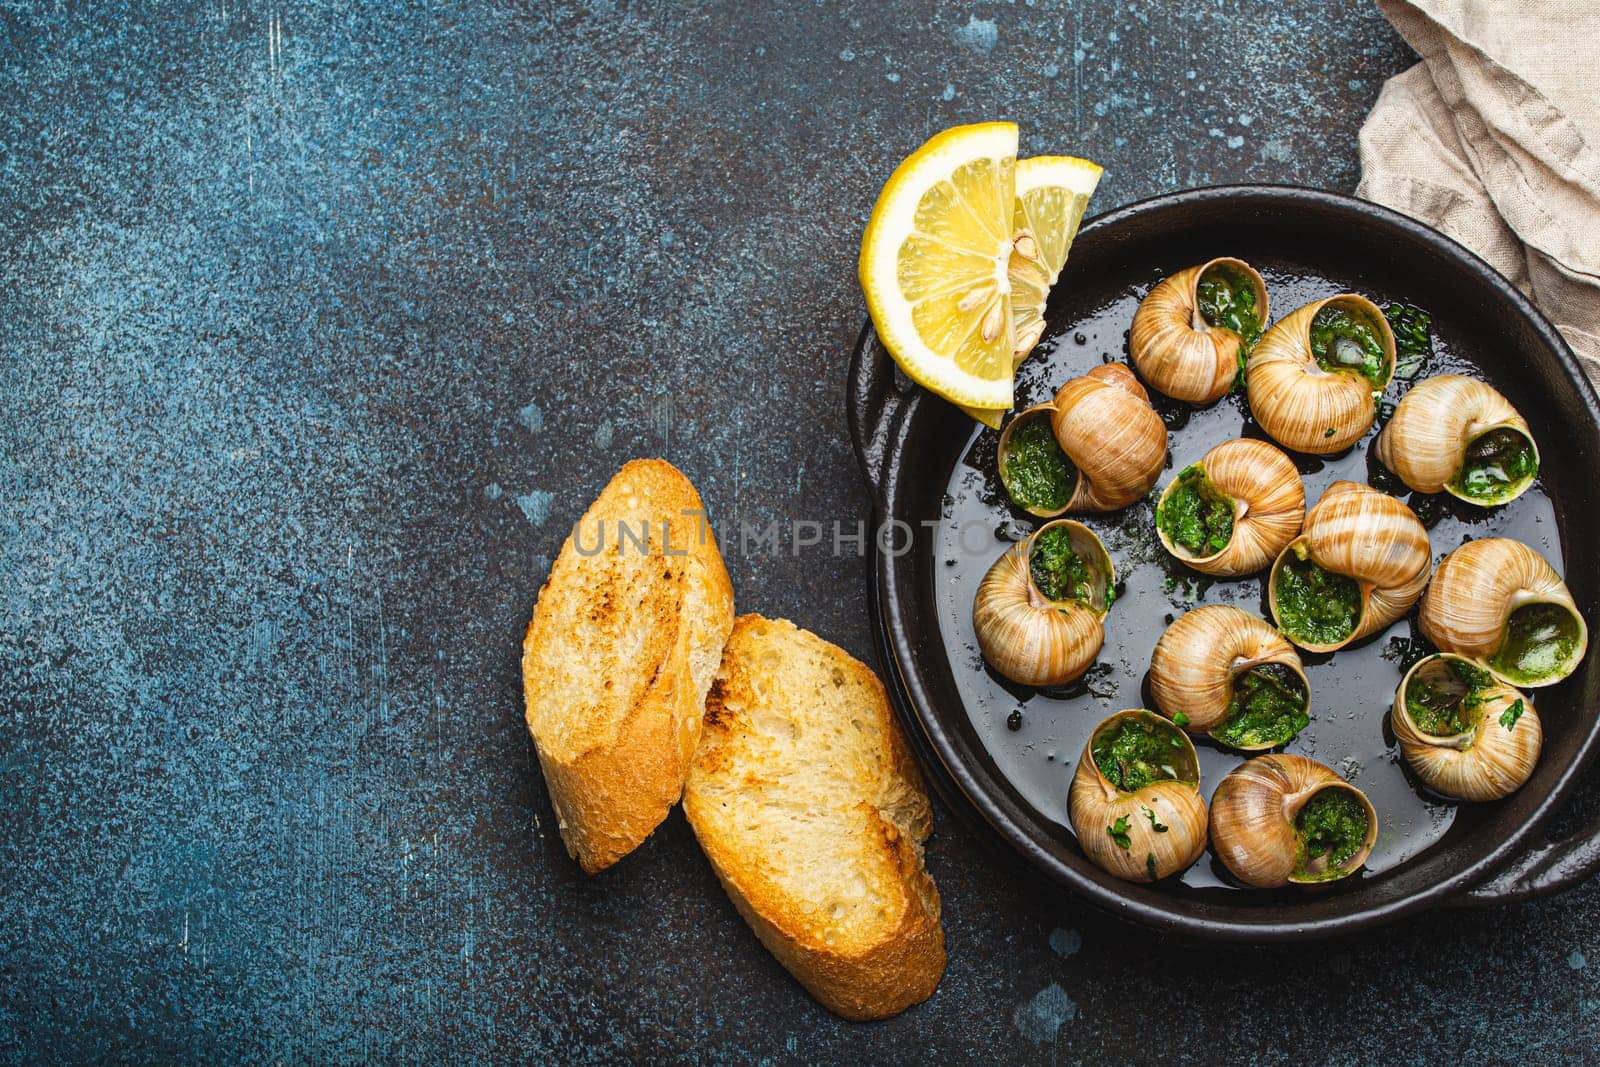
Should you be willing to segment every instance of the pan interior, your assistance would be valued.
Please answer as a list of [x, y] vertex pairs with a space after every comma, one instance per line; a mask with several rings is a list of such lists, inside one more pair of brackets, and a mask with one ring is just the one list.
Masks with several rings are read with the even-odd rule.
[[[1328, 655], [1302, 654], [1311, 688], [1312, 723], [1288, 748], [1333, 766], [1366, 792], [1379, 812], [1381, 835], [1364, 874], [1318, 891], [1261, 891], [1238, 886], [1209, 852], [1182, 876], [1152, 889], [1117, 886], [1086, 864], [1067, 821], [1066, 798], [1071, 775], [1092, 727], [1113, 710], [1151, 705], [1145, 678], [1154, 642], [1175, 617], [1201, 604], [1232, 604], [1269, 619], [1262, 577], [1211, 580], [1167, 556], [1154, 532], [1153, 497], [1119, 513], [1079, 516], [1106, 542], [1121, 582], [1099, 659], [1084, 679], [1061, 692], [1036, 691], [1012, 684], [985, 667], [972, 631], [971, 610], [976, 586], [994, 559], [1041, 522], [1010, 506], [993, 468], [996, 437], [941, 403], [923, 403], [906, 426], [890, 511], [921, 527], [910, 558], [890, 565], [890, 595], [903, 597], [896, 611], [944, 653], [916, 656], [909, 672], [957, 758], [967, 760], [1023, 827], [1036, 852], [1116, 893], [1155, 894], [1177, 906], [1187, 898], [1200, 913], [1288, 917], [1280, 904], [1362, 893], [1389, 898], [1445, 881], [1522, 827], [1569, 769], [1595, 726], [1577, 713], [1597, 685], [1592, 663], [1561, 685], [1533, 693], [1548, 733], [1540, 769], [1519, 794], [1496, 805], [1458, 805], [1427, 793], [1405, 767], [1386, 722], [1395, 687], [1422, 644], [1412, 615], [1353, 647]], [[1338, 229], [1330, 218], [1273, 217], [1258, 210], [1234, 221], [1215, 209], [1126, 228], [1113, 240], [1086, 230], [1051, 304], [1047, 337], [1021, 371], [1017, 408], [1044, 400], [1064, 381], [1106, 361], [1126, 362], [1126, 332], [1138, 301], [1162, 275], [1221, 254], [1245, 258], [1267, 278], [1275, 320], [1310, 300], [1346, 291], [1422, 307], [1434, 317], [1433, 353], [1414, 375], [1394, 381], [1385, 395], [1385, 415], [1413, 381], [1448, 371], [1475, 374], [1504, 392], [1531, 422], [1545, 462], [1538, 484], [1508, 506], [1479, 510], [1448, 496], [1413, 494], [1368, 457], [1383, 418], [1353, 450], [1331, 457], [1296, 456], [1310, 504], [1337, 479], [1371, 482], [1409, 502], [1428, 525], [1435, 561], [1467, 539], [1501, 535], [1524, 541], [1565, 570], [1562, 531], [1597, 519], [1564, 440], [1595, 442], [1597, 431], [1580, 395], [1525, 323], [1499, 321], [1492, 302], [1433, 261], [1423, 271], [1378, 235]], [[1216, 443], [1235, 437], [1263, 437], [1241, 392], [1201, 409], [1151, 395], [1170, 432], [1169, 468], [1157, 488]], [[1198, 738], [1205, 796], [1244, 757]], [[1585, 557], [1567, 579], [1591, 619], [1592, 562]], [[1412, 258], [1437, 259], [1438, 253], [1412, 250]]]

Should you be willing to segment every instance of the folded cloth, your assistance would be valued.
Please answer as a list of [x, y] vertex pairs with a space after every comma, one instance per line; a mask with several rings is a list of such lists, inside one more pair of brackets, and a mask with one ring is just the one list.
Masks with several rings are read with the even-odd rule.
[[1600, 45], [1600, 0], [1377, 0], [1381, 10], [1423, 61], [1387, 82], [1360, 133], [1362, 177], [1356, 193], [1428, 223], [1471, 248], [1527, 294], [1555, 324], [1579, 357], [1591, 380], [1600, 385], [1600, 98], [1595, 51]]

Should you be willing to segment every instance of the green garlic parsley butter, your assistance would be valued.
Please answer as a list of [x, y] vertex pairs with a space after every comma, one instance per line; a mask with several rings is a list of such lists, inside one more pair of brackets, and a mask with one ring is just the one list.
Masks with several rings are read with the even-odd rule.
[[1145, 716], [1128, 716], [1095, 737], [1091, 747], [1091, 755], [1099, 771], [1114, 787], [1123, 792], [1136, 792], [1157, 781], [1180, 780], [1179, 759], [1181, 748], [1174, 748], [1175, 729]]
[[1361, 613], [1360, 586], [1354, 579], [1325, 570], [1296, 552], [1291, 552], [1278, 572], [1274, 589], [1276, 612], [1279, 624], [1285, 632], [1307, 644], [1326, 645], [1343, 641], [1355, 631]]
[[1326, 856], [1332, 874], [1345, 865], [1361, 848], [1365, 841], [1369, 826], [1366, 808], [1354, 794], [1342, 788], [1327, 788], [1317, 793], [1302, 808], [1295, 820], [1303, 851], [1299, 865], [1303, 873], [1311, 861]]
[[1192, 464], [1181, 472], [1158, 506], [1156, 517], [1158, 528], [1169, 540], [1198, 559], [1213, 556], [1225, 549], [1232, 536], [1235, 518], [1235, 502], [1213, 484], [1200, 464]]
[[1067, 506], [1077, 478], [1077, 472], [1055, 439], [1049, 421], [1043, 418], [1034, 418], [1025, 423], [1010, 436], [1001, 479], [1014, 502], [1025, 510], [1037, 512], [1056, 512]]
[[1286, 665], [1279, 663], [1257, 664], [1242, 673], [1235, 679], [1227, 716], [1219, 727], [1210, 731], [1214, 738], [1235, 748], [1255, 748], [1267, 745], [1275, 747], [1287, 743], [1309, 724], [1308, 693], [1300, 677]]
[[1030, 552], [1029, 562], [1031, 577], [1042, 595], [1052, 601], [1072, 601], [1086, 605], [1092, 605], [1094, 591], [1093, 582], [1094, 574], [1090, 567], [1073, 549], [1071, 530], [1063, 525], [1044, 528], [1035, 539]]
[[1376, 389], [1387, 381], [1389, 374], [1388, 358], [1374, 324], [1366, 320], [1365, 316], [1336, 305], [1325, 305], [1314, 315], [1309, 330], [1311, 353], [1320, 367], [1328, 372], [1348, 372], [1360, 374]]

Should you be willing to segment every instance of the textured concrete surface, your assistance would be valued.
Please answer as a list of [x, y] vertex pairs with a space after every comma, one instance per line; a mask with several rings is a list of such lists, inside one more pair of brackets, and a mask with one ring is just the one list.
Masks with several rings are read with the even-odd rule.
[[[1259, 179], [1353, 188], [1356, 128], [1384, 79], [1412, 60], [1373, 9], [1313, 0], [934, 4], [273, 5], [210, 0], [194, 5], [0, 5], [0, 1006], [0, 1059], [77, 1060], [886, 1062], [1207, 1060], [1578, 1061], [1600, 1036], [1600, 886], [1501, 912], [1433, 915], [1370, 938], [1294, 950], [1226, 950], [1155, 943], [1026, 886], [945, 818], [928, 852], [946, 903], [951, 968], [934, 1000], [882, 1026], [843, 1025], [815, 1006], [757, 944], [722, 895], [679, 816], [612, 873], [586, 880], [562, 852], [520, 717], [517, 645], [550, 557], [590, 496], [626, 457], [661, 453], [682, 466], [725, 519], [857, 519], [866, 505], [844, 435], [843, 361], [864, 313], [854, 279], [856, 240], [878, 184], [914, 143], [947, 124], [1001, 115], [1022, 121], [1027, 150], [1086, 153], [1109, 167], [1096, 208], [1198, 183]], [[870, 659], [862, 559], [783, 552], [729, 561], [741, 608], [791, 616]]]

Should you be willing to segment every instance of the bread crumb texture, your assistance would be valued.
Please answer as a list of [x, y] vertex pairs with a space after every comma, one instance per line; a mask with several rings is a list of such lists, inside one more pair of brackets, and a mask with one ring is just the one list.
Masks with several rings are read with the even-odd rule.
[[736, 905], [770, 949], [825, 1005], [850, 1018], [875, 1018], [894, 1013], [930, 995], [944, 968], [939, 896], [923, 865], [923, 843], [931, 831], [931, 815], [920, 777], [894, 722], [882, 684], [871, 670], [832, 644], [788, 622], [746, 615], [737, 620], [706, 702], [705, 730], [686, 784], [684, 807], [694, 830]]
[[681, 793], [684, 775], [700, 734], [704, 700], [732, 622], [732, 589], [698, 495], [689, 480], [663, 460], [637, 460], [624, 465], [569, 534], [541, 592], [524, 642], [523, 671], [527, 718], [566, 845], [588, 871], [602, 869], [634, 847], [658, 824]]

